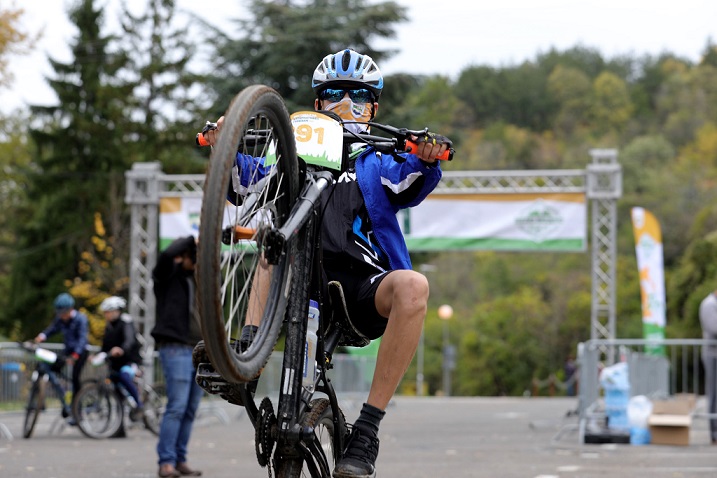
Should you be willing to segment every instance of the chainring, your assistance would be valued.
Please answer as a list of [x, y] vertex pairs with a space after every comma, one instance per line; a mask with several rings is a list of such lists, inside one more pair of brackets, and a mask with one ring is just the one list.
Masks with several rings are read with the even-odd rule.
[[277, 420], [273, 410], [273, 406], [269, 398], [265, 397], [260, 404], [255, 433], [255, 444], [257, 459], [260, 466], [265, 467], [269, 463], [275, 443], [275, 438], [272, 431], [277, 426]]

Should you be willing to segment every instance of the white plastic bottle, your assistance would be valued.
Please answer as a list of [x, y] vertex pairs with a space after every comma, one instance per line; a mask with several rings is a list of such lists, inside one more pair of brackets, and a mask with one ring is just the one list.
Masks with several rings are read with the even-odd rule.
[[319, 304], [314, 300], [310, 300], [307, 327], [307, 333], [305, 347], [305, 359], [304, 363], [302, 384], [307, 390], [312, 391], [315, 383], [316, 367], [316, 360], [317, 332], [319, 324]]

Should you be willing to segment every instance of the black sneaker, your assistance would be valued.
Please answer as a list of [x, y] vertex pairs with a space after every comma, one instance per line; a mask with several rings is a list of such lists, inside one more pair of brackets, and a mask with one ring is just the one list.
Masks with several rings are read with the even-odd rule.
[[71, 410], [69, 406], [63, 406], [61, 413], [61, 414], [63, 418], [67, 418], [71, 416]]
[[354, 426], [350, 436], [347, 442], [346, 448], [343, 456], [337, 465], [333, 473], [333, 478], [373, 478], [376, 476], [375, 463], [378, 455], [379, 441], [378, 437], [372, 433], [358, 427]]

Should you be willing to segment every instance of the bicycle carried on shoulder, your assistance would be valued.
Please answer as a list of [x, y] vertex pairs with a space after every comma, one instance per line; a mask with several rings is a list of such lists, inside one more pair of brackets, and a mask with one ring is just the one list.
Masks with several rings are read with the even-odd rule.
[[110, 358], [106, 353], [102, 352], [93, 357], [90, 362], [96, 366], [103, 365], [107, 367], [107, 373], [105, 377], [86, 384], [81, 388], [73, 402], [73, 414], [82, 433], [89, 438], [102, 439], [111, 437], [124, 436], [126, 417], [133, 423], [142, 423], [144, 427], [158, 437], [162, 414], [166, 405], [163, 393], [149, 384], [145, 379], [141, 368], [133, 379], [142, 399], [143, 409], [139, 409], [137, 404], [125, 387], [119, 380], [119, 374], [109, 367]]
[[[61, 369], [57, 370], [53, 370], [53, 366], [58, 360], [58, 354], [48, 349], [40, 347], [36, 344], [32, 342], [20, 342], [19, 345], [25, 351], [35, 356], [37, 360], [36, 366], [32, 374], [30, 389], [23, 426], [23, 437], [27, 439], [32, 436], [40, 414], [45, 410], [48, 396], [48, 384], [67, 390], [72, 382], [72, 378], [66, 375]], [[69, 421], [72, 417], [63, 415], [62, 418]], [[63, 381], [67, 386], [63, 387], [57, 380]]]
[[[416, 148], [410, 138], [426, 134], [427, 130], [414, 131], [370, 122], [371, 127], [389, 134], [390, 138], [346, 131], [339, 120], [326, 112], [306, 111], [289, 116], [281, 96], [268, 86], [254, 85], [237, 94], [224, 116], [222, 132], [212, 150], [204, 185], [196, 271], [199, 305], [205, 348], [194, 355], [198, 381], [205, 389], [233, 403], [244, 406], [255, 430], [255, 443], [258, 463], [280, 478], [307, 476], [328, 478], [341, 456], [350, 431], [329, 376], [334, 351], [339, 345], [366, 346], [370, 341], [352, 325], [339, 282], [322, 285], [320, 227], [322, 219], [320, 196], [348, 166], [348, 154], [344, 154], [350, 143], [363, 143], [386, 155]], [[283, 328], [285, 336], [282, 373], [278, 400], [274, 403], [267, 397], [255, 401], [251, 383], [259, 377], [279, 339]], [[310, 298], [317, 301], [320, 316], [314, 365], [307, 339], [307, 327]], [[251, 341], [242, 342], [242, 331], [247, 325], [256, 327]], [[237, 158], [247, 158], [246, 168], [237, 168]]]

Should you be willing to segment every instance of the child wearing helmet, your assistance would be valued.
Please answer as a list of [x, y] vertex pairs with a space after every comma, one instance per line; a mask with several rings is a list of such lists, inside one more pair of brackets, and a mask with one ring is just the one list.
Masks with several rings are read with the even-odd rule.
[[[34, 342], [39, 343], [43, 342], [57, 333], [63, 333], [64, 349], [64, 360], [58, 359], [51, 367], [51, 371], [59, 371], [64, 364], [70, 365], [72, 369], [72, 384], [73, 400], [81, 386], [80, 376], [88, 355], [87, 351], [89, 323], [86, 315], [75, 309], [75, 299], [68, 293], [60, 293], [54, 300], [55, 315], [50, 325], [35, 337]], [[71, 414], [71, 405], [65, 402], [65, 393], [60, 384], [51, 378], [52, 383], [60, 398], [63, 417], [68, 418]]]
[[[424, 138], [413, 138], [419, 147], [412, 153], [399, 153], [400, 162], [390, 155], [382, 155], [369, 146], [353, 149], [348, 159], [349, 167], [322, 196], [323, 215], [322, 236], [324, 272], [328, 281], [340, 281], [355, 327], [366, 337], [372, 340], [382, 336], [373, 380], [368, 398], [355, 422], [342, 459], [334, 469], [333, 478], [366, 478], [375, 476], [375, 464], [379, 448], [378, 429], [386, 408], [416, 351], [427, 309], [428, 281], [422, 274], [413, 271], [407, 247], [396, 217], [397, 210], [418, 205], [437, 186], [442, 174], [437, 160], [451, 145], [450, 139], [430, 133]], [[367, 122], [376, 116], [384, 83], [381, 71], [371, 57], [348, 48], [325, 56], [313, 71], [312, 85], [316, 98], [313, 105], [316, 110], [331, 111], [341, 119], [345, 129], [357, 133], [369, 131]], [[217, 120], [217, 128], [203, 132], [206, 143], [215, 145], [224, 117]], [[238, 170], [252, 170], [249, 162], [258, 160], [238, 153], [236, 163]]]
[[142, 359], [140, 352], [141, 345], [137, 338], [136, 331], [131, 316], [123, 311], [127, 305], [124, 298], [116, 296], [107, 297], [101, 304], [100, 308], [106, 320], [106, 324], [101, 351], [107, 354], [108, 359], [111, 370], [117, 373], [119, 381], [137, 403], [137, 407], [131, 411], [130, 418], [135, 421], [142, 417], [143, 407], [141, 399], [134, 381], [134, 377], [139, 369]]

